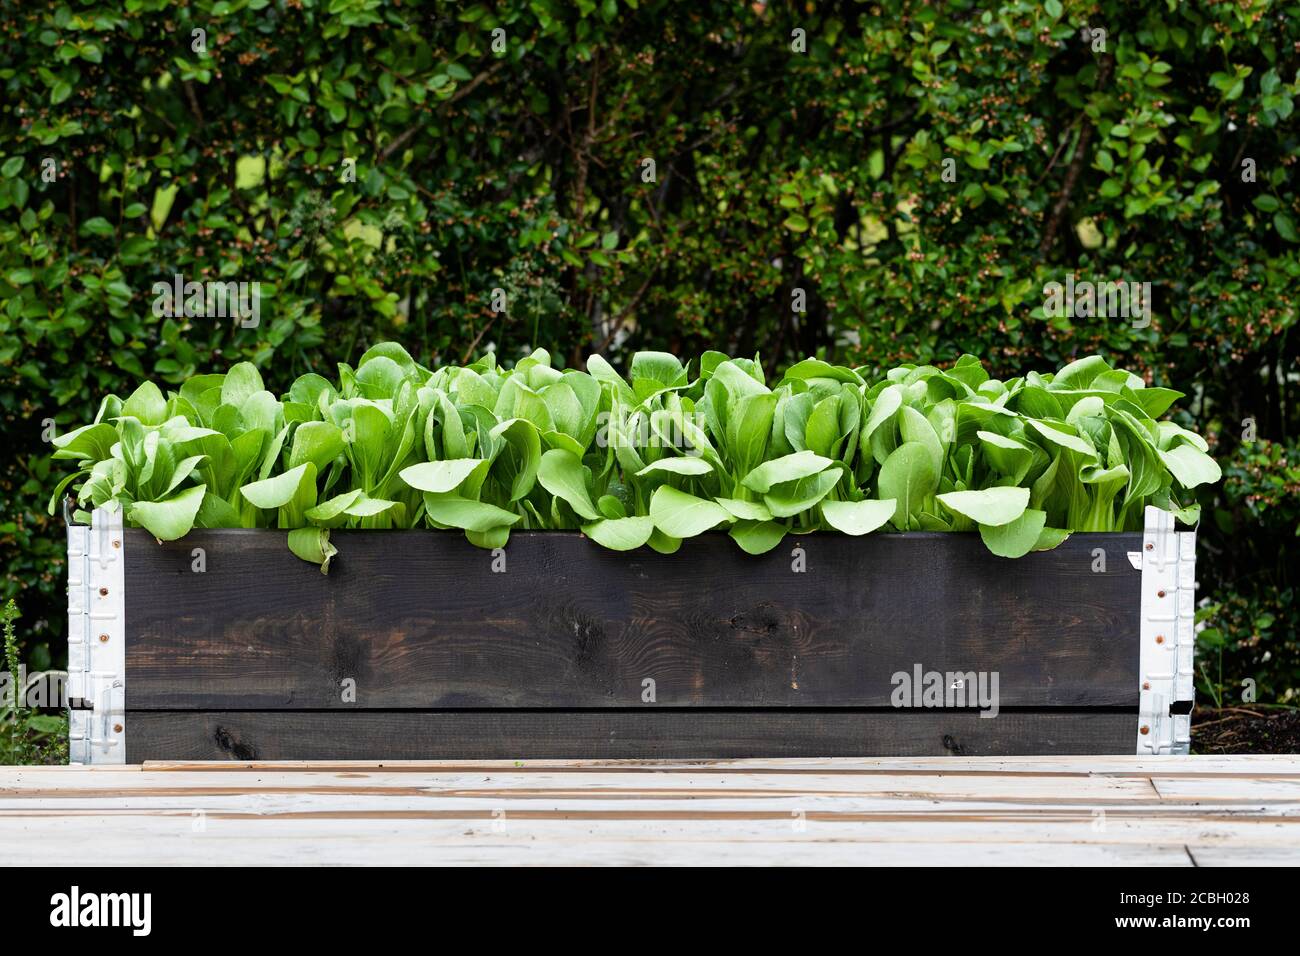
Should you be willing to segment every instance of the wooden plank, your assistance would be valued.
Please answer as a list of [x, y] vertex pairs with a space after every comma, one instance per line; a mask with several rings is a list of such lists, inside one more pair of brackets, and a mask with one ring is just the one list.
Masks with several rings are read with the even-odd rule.
[[1103, 845], [1011, 842], [965, 843], [960, 846], [921, 842], [829, 842], [817, 840], [749, 841], [729, 832], [712, 839], [696, 837], [660, 842], [628, 840], [584, 841], [576, 835], [565, 841], [540, 841], [494, 834], [487, 825], [459, 838], [418, 825], [379, 824], [342, 830], [339, 826], [293, 827], [292, 835], [272, 834], [266, 824], [219, 821], [200, 834], [191, 832], [192, 817], [152, 820], [150, 826], [113, 831], [123, 823], [117, 818], [87, 818], [73, 822], [43, 842], [27, 839], [22, 831], [11, 841], [9, 828], [0, 817], [0, 866], [48, 866], [50, 858], [74, 858], [90, 852], [99, 866], [273, 866], [277, 865], [382, 866], [944, 866], [1115, 866], [1185, 867], [1193, 865], [1182, 844], [1125, 844]]
[[131, 773], [147, 772], [186, 774], [216, 773], [255, 776], [277, 773], [306, 773], [343, 775], [476, 773], [484, 776], [502, 772], [556, 776], [595, 773], [665, 777], [677, 775], [726, 777], [741, 772], [760, 778], [843, 778], [883, 776], [902, 778], [999, 778], [1029, 784], [1040, 778], [1060, 780], [1066, 784], [1098, 778], [1151, 781], [1238, 778], [1264, 781], [1300, 779], [1300, 755], [1264, 755], [1212, 756], [1005, 756], [983, 757], [871, 757], [660, 760], [368, 760], [291, 760], [287, 761], [157, 760], [117, 767], [25, 767], [15, 772], [53, 776], [80, 771]]
[[648, 709], [637, 711], [540, 711], [344, 712], [330, 711], [194, 712], [127, 711], [127, 760], [304, 760], [458, 758], [536, 759], [586, 757], [611, 758], [716, 758], [803, 755], [951, 755], [1120, 753], [1134, 746], [1134, 715], [1108, 712], [1005, 712], [990, 720], [969, 712], [917, 711], [706, 711]]
[[1189, 799], [1204, 803], [1233, 803], [1267, 801], [1300, 801], [1300, 777], [1290, 777], [1267, 779], [1235, 777], [1210, 780], [1164, 779], [1153, 779], [1153, 784], [1162, 797], [1168, 799]]
[[1300, 866], [1300, 846], [1265, 846], [1214, 845], [1189, 847], [1189, 853], [1196, 866], [1205, 867], [1293, 867]]
[[[127, 706], [130, 710], [181, 709], [617, 708], [642, 706], [647, 681], [653, 681], [657, 705], [681, 707], [889, 707], [896, 672], [996, 672], [1001, 707], [1137, 707], [1139, 576], [1124, 555], [1140, 547], [1138, 534], [1075, 535], [1059, 548], [1010, 561], [990, 556], [975, 535], [801, 535], [764, 557], [745, 556], [724, 534], [692, 539], [675, 555], [609, 552], [574, 534], [517, 533], [510, 538], [504, 574], [493, 572], [493, 554], [471, 546], [458, 532], [337, 532], [339, 554], [328, 577], [290, 555], [281, 532], [237, 530], [194, 532], [183, 541], [159, 545], [142, 530], [126, 531]], [[1093, 573], [1095, 548], [1106, 553], [1106, 573]], [[203, 548], [206, 571], [192, 572], [194, 548]], [[356, 681], [355, 704], [343, 699], [343, 681]], [[805, 572], [794, 572], [793, 548], [800, 549]]]
[[238, 770], [182, 771], [85, 775], [22, 773], [0, 774], [0, 807], [13, 808], [17, 801], [94, 800], [187, 799], [245, 794], [274, 795], [321, 794], [358, 797], [402, 796], [494, 798], [577, 797], [597, 803], [635, 798], [700, 802], [731, 798], [875, 799], [901, 801], [943, 800], [986, 803], [991, 800], [1015, 800], [1021, 804], [1075, 806], [1085, 800], [1100, 807], [1150, 803], [1158, 800], [1147, 779], [1136, 777], [1090, 777], [945, 774], [905, 775], [768, 774], [760, 771], [723, 774], [700, 772], [626, 774], [609, 770], [527, 772], [509, 765], [486, 772], [454, 767], [436, 772], [393, 772], [381, 769], [348, 772], [266, 770], [253, 776]]
[[[551, 760], [518, 767], [513, 761], [329, 764], [310, 770], [272, 765], [174, 764], [171, 769], [105, 768], [17, 768], [0, 771], [0, 865], [33, 865], [55, 858], [90, 858], [102, 865], [411, 864], [482, 865], [893, 865], [1284, 865], [1300, 863], [1300, 803], [1277, 787], [1300, 771], [1298, 758], [949, 758], [941, 760], [897, 758], [631, 762]], [[1228, 806], [1196, 800], [1255, 783], [1257, 800]], [[1181, 792], [1167, 797], [1137, 769], [1165, 766]]]
[[582, 759], [529, 761], [505, 760], [313, 760], [232, 762], [227, 760], [149, 761], [137, 765], [89, 767], [23, 767], [13, 773], [44, 775], [139, 772], [251, 774], [314, 772], [340, 774], [401, 773], [432, 774], [501, 772], [576, 775], [597, 772], [646, 776], [672, 774], [732, 776], [739, 773], [758, 776], [859, 776], [882, 775], [901, 777], [1002, 777], [1012, 782], [1046, 778], [1067, 778], [1067, 782], [1105, 776], [1159, 780], [1163, 779], [1234, 778], [1261, 780], [1300, 778], [1300, 755], [1276, 754], [1178, 756], [1092, 755], [965, 757], [923, 757], [787, 758], [688, 760], [602, 760]]

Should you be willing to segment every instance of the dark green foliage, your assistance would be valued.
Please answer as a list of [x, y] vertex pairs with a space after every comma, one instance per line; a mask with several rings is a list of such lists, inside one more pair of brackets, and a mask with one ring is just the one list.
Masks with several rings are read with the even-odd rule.
[[[1260, 438], [1294, 443], [1300, 235], [1296, 174], [1300, 3], [976, 3], [772, 4], [530, 0], [475, 4], [399, 4], [382, 0], [31, 2], [0, 0], [0, 410], [7, 455], [0, 467], [0, 530], [8, 595], [21, 593], [32, 622], [26, 654], [62, 657], [62, 522], [43, 517], [49, 436], [93, 418], [99, 397], [146, 378], [174, 386], [198, 371], [251, 359], [278, 394], [303, 372], [357, 359], [370, 343], [393, 338], [429, 367], [494, 348], [505, 365], [542, 346], [563, 366], [598, 351], [620, 367], [634, 349], [761, 355], [775, 374], [804, 354], [871, 369], [977, 354], [1004, 378], [1098, 354], [1158, 385], [1178, 384], [1192, 396], [1176, 421], [1209, 437], [1225, 469], [1242, 462], [1242, 421], [1252, 419]], [[1205, 521], [1204, 594], [1226, 603], [1231, 582], [1256, 582], [1259, 557], [1278, 559], [1295, 540], [1268, 525], [1222, 528]], [[248, 329], [229, 319], [155, 317], [153, 283], [185, 279], [261, 282], [261, 324]], [[1043, 316], [1044, 285], [1078, 277], [1152, 283], [1152, 321]], [[1229, 657], [1254, 633], [1227, 616], [1220, 625]], [[1295, 585], [1286, 564], [1268, 591], [1242, 583], [1262, 601]], [[1279, 696], [1300, 691], [1294, 674], [1269, 681]], [[493, 289], [504, 291], [506, 312], [493, 312]], [[643, 180], [643, 159], [655, 160], [655, 182]]]
[[68, 761], [68, 721], [66, 716], [41, 713], [27, 705], [27, 690], [30, 685], [20, 664], [15, 622], [20, 616], [16, 603], [11, 598], [0, 610], [0, 625], [3, 631], [4, 667], [6, 680], [4, 694], [0, 696], [0, 764], [62, 764]]
[[1295, 443], [1260, 441], [1247, 446], [1224, 468], [1223, 495], [1214, 517], [1217, 528], [1234, 549], [1233, 555], [1211, 554], [1210, 564], [1229, 558], [1242, 569], [1233, 587], [1214, 592], [1197, 616], [1206, 624], [1199, 637], [1203, 679], [1227, 705], [1252, 703], [1245, 680], [1254, 682], [1254, 700], [1264, 702], [1284, 700], [1294, 704], [1300, 689], [1300, 632], [1295, 577], [1295, 542], [1300, 533], [1300, 450]]

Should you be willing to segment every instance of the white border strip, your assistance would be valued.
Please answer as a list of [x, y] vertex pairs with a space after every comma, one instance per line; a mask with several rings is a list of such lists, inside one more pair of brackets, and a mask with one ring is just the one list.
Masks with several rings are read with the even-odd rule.
[[1194, 700], [1195, 606], [1195, 532], [1176, 532], [1173, 514], [1153, 507], [1146, 507], [1142, 552], [1129, 558], [1141, 568], [1140, 689], [1136, 753], [1140, 755], [1187, 754], [1190, 748], [1190, 714], [1171, 714], [1174, 703]]
[[90, 527], [74, 525], [68, 526], [68, 692], [71, 708], [69, 715], [69, 762], [87, 764], [125, 764], [125, 642], [124, 561], [125, 539], [121, 511], [94, 510]]

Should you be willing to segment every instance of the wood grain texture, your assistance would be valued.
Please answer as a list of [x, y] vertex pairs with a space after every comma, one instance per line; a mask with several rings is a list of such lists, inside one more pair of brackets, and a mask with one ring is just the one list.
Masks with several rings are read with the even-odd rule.
[[[1300, 800], [1277, 785], [1300, 780], [1298, 757], [949, 758], [791, 759], [716, 761], [489, 761], [280, 764], [178, 763], [160, 766], [0, 768], [0, 865], [47, 865], [50, 860], [93, 860], [97, 865], [416, 864], [479, 865], [864, 865], [1295, 865], [1300, 862]], [[1182, 793], [1163, 793], [1167, 781], [1177, 781]]]
[[800, 756], [894, 756], [1124, 753], [1134, 748], [1134, 716], [1108, 712], [1004, 712], [994, 719], [956, 712], [733, 711], [649, 710], [635, 711], [411, 711], [127, 712], [127, 761], [134, 763], [152, 760], [543, 759], [587, 758], [692, 759]]
[[[688, 540], [676, 555], [609, 552], [574, 534], [516, 533], [505, 552], [506, 571], [494, 574], [492, 553], [472, 547], [458, 532], [336, 532], [339, 553], [328, 576], [291, 555], [280, 532], [238, 530], [198, 532], [162, 546], [141, 530], [125, 533], [128, 710], [320, 709], [623, 708], [640, 706], [649, 679], [659, 707], [888, 707], [896, 671], [997, 672], [1002, 707], [1137, 707], [1139, 576], [1124, 555], [1141, 547], [1139, 534], [1075, 535], [1059, 548], [1013, 561], [993, 557], [975, 535], [794, 535], [768, 556], [746, 556], [723, 534]], [[356, 681], [356, 703], [343, 701], [342, 681]], [[192, 572], [193, 549], [202, 548], [207, 571]], [[1106, 572], [1093, 572], [1096, 548], [1105, 550]], [[807, 571], [791, 570], [797, 546]]]
[[707, 760], [608, 760], [586, 759], [534, 760], [522, 765], [515, 760], [304, 760], [232, 762], [228, 760], [147, 761], [134, 765], [36, 769], [55, 781], [63, 773], [75, 778], [87, 771], [112, 778], [118, 786], [140, 772], [254, 774], [261, 778], [279, 773], [309, 772], [344, 776], [361, 771], [369, 775], [438, 773], [443, 774], [628, 774], [642, 777], [675, 775], [719, 777], [740, 772], [770, 778], [788, 776], [801, 781], [832, 777], [902, 777], [930, 780], [1001, 778], [1013, 782], [1019, 793], [1037, 778], [1063, 778], [1068, 787], [1080, 781], [1110, 778], [1142, 780], [1144, 789], [1167, 780], [1203, 780], [1215, 786], [1221, 780], [1261, 781], [1300, 780], [1300, 755], [1266, 754], [1238, 755], [1198, 755], [1194, 757], [1114, 755], [1024, 756], [994, 756], [954, 758], [950, 755], [932, 757], [782, 758]]

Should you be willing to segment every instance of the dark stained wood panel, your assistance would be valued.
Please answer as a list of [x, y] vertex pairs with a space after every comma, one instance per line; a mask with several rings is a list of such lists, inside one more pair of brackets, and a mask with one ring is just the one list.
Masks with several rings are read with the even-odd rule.
[[[1012, 561], [991, 556], [976, 535], [792, 535], [772, 554], [750, 557], [721, 533], [688, 540], [676, 555], [609, 552], [573, 533], [515, 533], [504, 553], [505, 571], [494, 571], [494, 554], [471, 546], [459, 532], [335, 532], [339, 553], [328, 577], [290, 554], [282, 532], [237, 530], [198, 532], [162, 546], [140, 529], [125, 532], [128, 710], [314, 710], [640, 707], [651, 680], [657, 707], [888, 707], [899, 671], [997, 672], [1001, 707], [1137, 707], [1139, 576], [1124, 555], [1141, 547], [1138, 534], [1077, 534], [1057, 549]], [[356, 681], [356, 702], [344, 701], [344, 680]], [[201, 548], [206, 571], [193, 572], [194, 550]], [[1094, 572], [1097, 548], [1105, 550], [1106, 571]]]
[[1004, 712], [991, 720], [968, 712], [713, 711], [681, 710], [362, 712], [127, 712], [127, 760], [368, 760], [439, 759], [710, 759], [764, 757], [932, 756], [1133, 754], [1136, 714], [1109, 712]]

